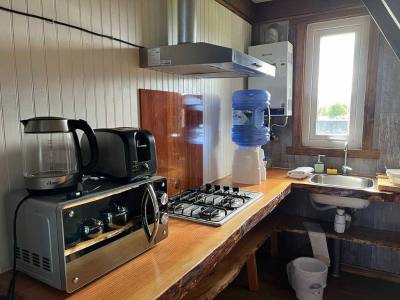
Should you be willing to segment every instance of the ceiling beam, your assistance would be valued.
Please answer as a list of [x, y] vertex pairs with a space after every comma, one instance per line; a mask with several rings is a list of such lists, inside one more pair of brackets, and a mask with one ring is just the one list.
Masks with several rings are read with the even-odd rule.
[[287, 18], [288, 19], [310, 15], [328, 13], [337, 10], [342, 10], [359, 8], [363, 8], [364, 6], [361, 0], [286, 0], [281, 0], [277, 1], [269, 1], [256, 4], [256, 14], [253, 22], [260, 22]]

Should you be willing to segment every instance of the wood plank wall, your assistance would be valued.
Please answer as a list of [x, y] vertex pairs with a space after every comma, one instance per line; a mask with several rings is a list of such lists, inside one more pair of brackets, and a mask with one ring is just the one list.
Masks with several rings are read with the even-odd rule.
[[[230, 140], [230, 99], [232, 91], [243, 88], [245, 82], [241, 79], [202, 80], [160, 73], [138, 68], [138, 50], [110, 40], [35, 19], [0, 11], [0, 225], [0, 273], [10, 268], [10, 245], [7, 231], [4, 198], [9, 192], [23, 187], [21, 154], [22, 132], [20, 120], [36, 116], [59, 115], [69, 118], [84, 118], [94, 127], [138, 126], [139, 122], [137, 89], [142, 88], [204, 95], [205, 111], [204, 181], [209, 181], [230, 173], [233, 146]], [[1, 6], [41, 15], [126, 40], [145, 46], [154, 46], [177, 42], [176, 14], [177, 0], [0, 0]], [[251, 25], [213, 0], [197, 1], [197, 40], [233, 47], [243, 51], [250, 43]]]

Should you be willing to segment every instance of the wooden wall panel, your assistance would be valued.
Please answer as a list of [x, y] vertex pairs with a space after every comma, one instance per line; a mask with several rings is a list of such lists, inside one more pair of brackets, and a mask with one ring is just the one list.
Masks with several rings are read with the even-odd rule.
[[[70, 118], [86, 118], [92, 127], [138, 126], [140, 122], [138, 107], [138, 88], [144, 88], [191, 94], [203, 94], [206, 113], [205, 136], [214, 135], [218, 137], [218, 144], [207, 144], [204, 149], [204, 181], [210, 181], [230, 173], [231, 153], [222, 153], [222, 149], [231, 149], [230, 128], [227, 124], [223, 131], [215, 127], [217, 123], [230, 124], [230, 97], [233, 90], [243, 88], [245, 82], [241, 79], [223, 80], [209, 80], [166, 74], [139, 68], [138, 49], [72, 29], [0, 10], [0, 165], [1, 169], [0, 176], [0, 273], [10, 268], [9, 238], [5, 221], [4, 196], [12, 190], [23, 188], [21, 150], [22, 129], [19, 120], [36, 116], [58, 115]], [[37, 0], [0, 0], [1, 6], [45, 16], [108, 35], [112, 34], [118, 37], [143, 46], [153, 46], [177, 42], [176, 14], [177, 0], [59, 0], [55, 1]], [[225, 46], [232, 46], [243, 51], [249, 46], [251, 25], [213, 0], [196, 1], [198, 22], [197, 33], [198, 41], [219, 43]], [[215, 114], [213, 109], [217, 103], [221, 113]], [[229, 30], [233, 23], [235, 30]], [[221, 117], [226, 119], [213, 121]]]
[[147, 129], [154, 134], [156, 142], [158, 167], [157, 173], [168, 178], [168, 194], [172, 196], [187, 189], [197, 187], [203, 183], [203, 141], [204, 137], [203, 114], [203, 102], [201, 96], [191, 95], [181, 95], [180, 93], [140, 89], [140, 107], [141, 127]]

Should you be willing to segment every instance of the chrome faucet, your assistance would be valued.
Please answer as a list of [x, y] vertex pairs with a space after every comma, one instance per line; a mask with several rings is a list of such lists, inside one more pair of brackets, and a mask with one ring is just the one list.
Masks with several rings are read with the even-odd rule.
[[351, 167], [347, 165], [348, 146], [348, 142], [345, 142], [344, 153], [345, 153], [344, 160], [344, 165], [342, 167], [342, 174], [344, 175], [348, 175], [348, 172], [352, 171], [352, 168]]

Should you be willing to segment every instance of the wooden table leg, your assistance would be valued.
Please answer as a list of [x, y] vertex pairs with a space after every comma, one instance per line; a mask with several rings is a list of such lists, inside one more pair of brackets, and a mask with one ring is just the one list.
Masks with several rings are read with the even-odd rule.
[[272, 257], [277, 257], [279, 256], [278, 239], [278, 232], [273, 232], [270, 239], [271, 250], [270, 253]]
[[258, 281], [258, 277], [256, 259], [256, 255], [254, 252], [248, 259], [246, 263], [247, 269], [248, 282], [249, 290], [252, 291], [257, 291], [259, 286]]

